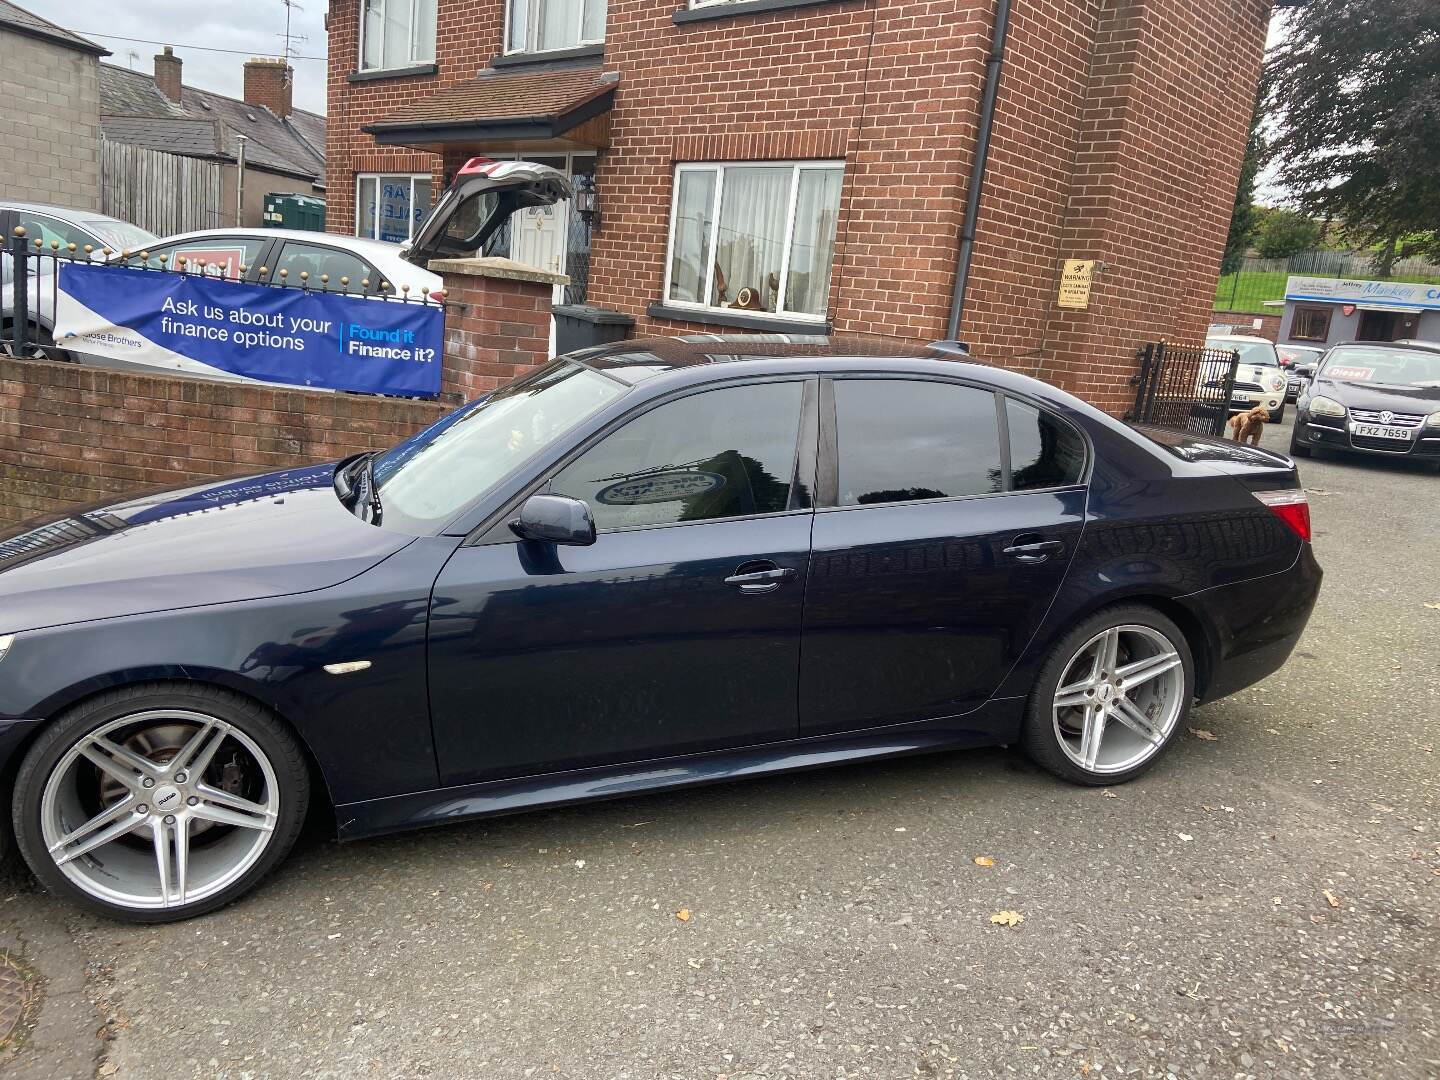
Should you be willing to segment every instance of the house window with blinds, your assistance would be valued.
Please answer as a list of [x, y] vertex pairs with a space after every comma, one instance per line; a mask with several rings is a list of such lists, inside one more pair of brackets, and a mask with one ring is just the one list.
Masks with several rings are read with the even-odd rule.
[[507, 6], [506, 53], [546, 52], [603, 44], [607, 12], [607, 0], [509, 0]]
[[711, 163], [682, 164], [676, 167], [665, 284], [666, 303], [677, 306], [748, 311], [823, 321], [826, 313], [844, 168], [840, 162], [805, 161], [801, 162]]

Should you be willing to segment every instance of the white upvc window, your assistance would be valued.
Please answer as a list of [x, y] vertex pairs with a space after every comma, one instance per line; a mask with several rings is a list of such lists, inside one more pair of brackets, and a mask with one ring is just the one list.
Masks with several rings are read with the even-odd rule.
[[689, 163], [676, 165], [665, 279], [665, 302], [671, 306], [748, 311], [823, 321], [826, 314], [843, 175], [843, 163], [830, 161], [759, 162]]
[[398, 69], [434, 62], [436, 34], [436, 0], [362, 0], [360, 34], [360, 70]]
[[358, 174], [356, 180], [356, 236], [399, 243], [409, 241], [431, 207], [431, 174]]
[[603, 43], [607, 14], [607, 0], [507, 0], [506, 9], [505, 49], [506, 53], [547, 52]]

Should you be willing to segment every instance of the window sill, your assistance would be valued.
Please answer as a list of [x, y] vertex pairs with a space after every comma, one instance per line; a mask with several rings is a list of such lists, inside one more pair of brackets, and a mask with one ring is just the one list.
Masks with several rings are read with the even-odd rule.
[[839, 2], [845, 0], [719, 0], [702, 6], [677, 10], [671, 15], [674, 24], [681, 24], [772, 12]]
[[780, 333], [828, 335], [832, 327], [827, 319], [814, 321], [735, 310], [693, 309], [653, 301], [647, 309], [647, 315], [654, 318]]
[[434, 63], [429, 63], [397, 68], [364, 70], [351, 73], [346, 76], [347, 82], [354, 83], [421, 76], [434, 75], [438, 73], [438, 65]]
[[571, 66], [581, 61], [602, 61], [604, 54], [604, 44], [594, 44], [565, 49], [536, 52], [524, 52], [496, 55], [489, 62], [489, 68], [497, 71], [515, 68], [537, 68]]

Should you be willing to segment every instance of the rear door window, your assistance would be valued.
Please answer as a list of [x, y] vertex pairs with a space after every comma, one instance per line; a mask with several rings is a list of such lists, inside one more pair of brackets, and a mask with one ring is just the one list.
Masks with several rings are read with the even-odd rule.
[[991, 391], [944, 382], [895, 379], [838, 379], [833, 383], [838, 450], [838, 504], [845, 507], [996, 493], [1002, 490], [1003, 472], [995, 394]]
[[1085, 443], [1076, 430], [1056, 417], [1030, 404], [1006, 397], [1006, 413], [1011, 452], [1012, 490], [1021, 491], [1077, 484], [1083, 475], [1086, 457]]
[[[272, 279], [291, 285], [303, 285], [309, 288], [335, 292], [380, 292], [381, 275], [373, 265], [353, 253], [332, 246], [293, 241], [285, 241], [272, 272]], [[399, 293], [392, 284], [391, 291]]]

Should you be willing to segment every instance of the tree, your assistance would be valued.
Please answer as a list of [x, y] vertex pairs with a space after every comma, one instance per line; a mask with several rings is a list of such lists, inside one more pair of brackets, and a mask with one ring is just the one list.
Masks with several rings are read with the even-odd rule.
[[1256, 247], [1261, 258], [1272, 259], [1285, 258], [1314, 249], [1319, 245], [1324, 230], [1321, 223], [1300, 212], [1285, 210], [1274, 210], [1267, 214], [1259, 230]]
[[1253, 203], [1255, 180], [1263, 151], [1264, 141], [1259, 129], [1260, 111], [1258, 102], [1254, 112], [1232, 210], [1232, 216], [1221, 266], [1221, 275], [1237, 273], [1254, 236], [1256, 227], [1256, 208]]
[[1387, 274], [1394, 259], [1406, 254], [1440, 255], [1440, 3], [1409, 0], [1312, 0], [1290, 13], [1287, 36], [1267, 59], [1264, 86], [1267, 115], [1274, 125], [1267, 160], [1280, 164], [1286, 184], [1296, 190], [1300, 208], [1314, 216], [1341, 222], [1351, 238], [1378, 251], [1376, 267]]

